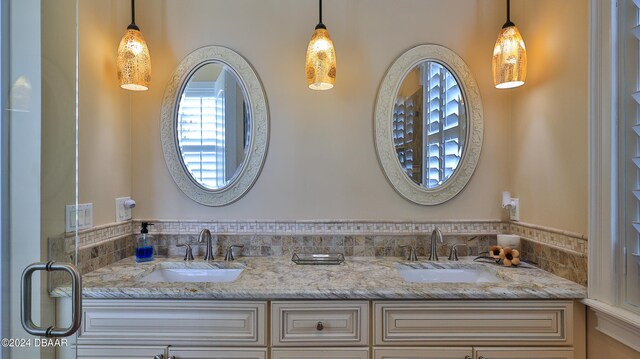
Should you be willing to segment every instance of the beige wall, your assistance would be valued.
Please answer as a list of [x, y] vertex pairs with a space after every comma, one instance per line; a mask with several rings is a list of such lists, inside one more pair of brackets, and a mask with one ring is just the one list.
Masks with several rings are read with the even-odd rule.
[[597, 318], [594, 312], [589, 308], [587, 318], [587, 359], [638, 359], [638, 352], [631, 348], [598, 331], [595, 327], [597, 323]]
[[[582, 233], [586, 233], [587, 209], [587, 5], [586, 1], [514, 1], [514, 19], [521, 29], [529, 51], [529, 76], [525, 87], [501, 92], [493, 88], [490, 69], [491, 51], [504, 17], [504, 1], [480, 1], [358, 0], [325, 2], [325, 20], [336, 46], [338, 57], [338, 84], [331, 92], [314, 92], [306, 88], [302, 69], [305, 49], [318, 16], [315, 3], [290, 0], [262, 0], [218, 1], [193, 0], [137, 1], [137, 22], [147, 40], [152, 55], [153, 77], [151, 89], [144, 93], [125, 93], [118, 88], [115, 73], [115, 48], [129, 20], [128, 2], [120, 0], [104, 1], [96, 0], [80, 2], [80, 134], [80, 202], [94, 202], [94, 225], [113, 222], [114, 198], [130, 194], [138, 201], [134, 218], [195, 219], [384, 219], [413, 220], [458, 219], [500, 219], [506, 215], [499, 205], [501, 191], [509, 190], [521, 200], [521, 221]], [[479, 85], [484, 105], [485, 125], [484, 147], [476, 172], [463, 192], [446, 204], [430, 207], [418, 206], [400, 197], [387, 182], [377, 160], [373, 143], [372, 118], [378, 86], [391, 62], [405, 50], [421, 43], [437, 43], [455, 50], [469, 65]], [[271, 115], [271, 137], [265, 166], [254, 187], [239, 202], [220, 208], [210, 208], [193, 203], [178, 189], [168, 173], [160, 148], [159, 113], [164, 89], [178, 62], [198, 47], [215, 44], [228, 47], [240, 53], [254, 66], [265, 88]], [[456, 27], [442, 13], [456, 13]], [[572, 50], [566, 54], [555, 55], [567, 48]], [[572, 17], [562, 16], [570, 10]]]
[[79, 177], [79, 203], [94, 203], [94, 225], [115, 222], [115, 198], [131, 195], [131, 172], [132, 168], [131, 155], [131, 121], [136, 120], [130, 116], [130, 108], [140, 95], [120, 89], [117, 79], [115, 63], [117, 48], [121, 37], [130, 21], [130, 2], [126, 0], [105, 1], [101, 0], [83, 0], [78, 2], [79, 10]]
[[[507, 144], [510, 94], [493, 89], [490, 72], [491, 50], [502, 21], [503, 3], [499, 1], [376, 0], [326, 1], [324, 19], [335, 43], [338, 59], [337, 87], [327, 92], [315, 92], [305, 87], [304, 58], [307, 45], [317, 19], [317, 3], [312, 1], [278, 0], [269, 1], [251, 0], [229, 1], [179, 0], [153, 1], [138, 1], [137, 21], [149, 45], [152, 57], [153, 77], [151, 90], [137, 96], [132, 106], [133, 152], [132, 192], [138, 203], [134, 216], [138, 218], [191, 219], [394, 219], [403, 220], [466, 219], [501, 219], [504, 213], [499, 205], [501, 191], [507, 189], [508, 179]], [[408, 48], [425, 43], [437, 43], [451, 48], [468, 63], [479, 85], [485, 108], [485, 142], [477, 170], [465, 190], [447, 204], [431, 207], [415, 205], [399, 196], [385, 179], [375, 153], [372, 127], [374, 104], [379, 84], [392, 61]], [[271, 137], [265, 166], [254, 187], [239, 202], [220, 208], [211, 208], [195, 204], [181, 192], [170, 177], [161, 152], [159, 130], [160, 109], [164, 89], [179, 61], [195, 49], [207, 45], [222, 45], [237, 51], [253, 65], [262, 81], [268, 98], [271, 117]], [[114, 51], [113, 46], [101, 46], [100, 51]], [[447, 15], [442, 13], [455, 14], [455, 26]]]
[[527, 47], [528, 63], [528, 73], [526, 85], [512, 91], [511, 128], [509, 139], [510, 185], [513, 197], [520, 197], [520, 221], [581, 233], [587, 235], [588, 205], [587, 201], [588, 151], [588, 2], [584, 0], [542, 0], [532, 1], [518, 0], [513, 2], [513, 20], [521, 31]]

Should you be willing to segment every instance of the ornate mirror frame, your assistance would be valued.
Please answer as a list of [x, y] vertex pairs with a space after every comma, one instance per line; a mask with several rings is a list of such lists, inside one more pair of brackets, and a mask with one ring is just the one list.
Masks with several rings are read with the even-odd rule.
[[[256, 73], [249, 63], [239, 54], [227, 48], [218, 46], [208, 46], [197, 49], [185, 57], [179, 64], [165, 90], [162, 103], [160, 132], [162, 148], [166, 164], [173, 179], [179, 188], [191, 199], [206, 206], [223, 206], [236, 201], [249, 191], [257, 179], [266, 158], [269, 136], [269, 112], [265, 93], [261, 83]], [[225, 187], [218, 189], [208, 189], [197, 183], [189, 173], [182, 160], [177, 137], [177, 116], [181, 95], [192, 74], [204, 65], [213, 62], [224, 63], [234, 71], [244, 88], [249, 108], [251, 112], [250, 140], [245, 152], [245, 158], [232, 179]]]
[[[447, 48], [439, 45], [429, 44], [415, 47], [407, 51], [394, 61], [388, 70], [380, 86], [375, 106], [374, 121], [374, 129], [375, 145], [378, 159], [389, 182], [398, 193], [410, 201], [423, 205], [436, 205], [446, 202], [461, 192], [471, 178], [479, 159], [483, 140], [483, 109], [479, 89], [469, 68], [459, 55]], [[452, 175], [441, 186], [431, 189], [424, 188], [413, 182], [402, 169], [394, 146], [392, 134], [393, 108], [398, 91], [406, 75], [418, 64], [425, 61], [435, 61], [447, 68], [455, 77], [461, 88], [465, 102], [468, 126], [466, 142], [460, 163]]]

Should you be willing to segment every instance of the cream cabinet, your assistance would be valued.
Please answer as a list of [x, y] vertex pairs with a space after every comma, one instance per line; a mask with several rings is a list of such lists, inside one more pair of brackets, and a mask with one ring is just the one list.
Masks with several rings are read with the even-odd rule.
[[583, 304], [570, 300], [299, 300], [274, 301], [146, 300], [85, 299], [83, 307], [83, 322], [77, 338], [78, 359], [132, 358], [197, 359], [406, 359], [585, 359], [585, 310]]

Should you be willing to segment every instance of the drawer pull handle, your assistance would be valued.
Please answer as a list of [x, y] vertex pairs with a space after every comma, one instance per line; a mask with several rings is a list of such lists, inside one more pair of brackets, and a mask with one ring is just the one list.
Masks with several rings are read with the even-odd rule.
[[163, 354], [159, 354], [159, 355], [154, 356], [154, 359], [164, 359], [164, 355]]
[[468, 355], [467, 356], [466, 354], [464, 359], [472, 359], [472, 357]]
[[318, 331], [322, 331], [324, 328], [324, 326], [322, 322], [320, 321], [319, 321], [316, 326], [316, 328]]
[[479, 358], [477, 359], [489, 359], [484, 357], [484, 356], [479, 356]]

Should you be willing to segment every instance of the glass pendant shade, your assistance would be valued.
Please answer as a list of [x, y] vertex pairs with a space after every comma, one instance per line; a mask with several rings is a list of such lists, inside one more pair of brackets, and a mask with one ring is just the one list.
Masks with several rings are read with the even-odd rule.
[[130, 25], [121, 40], [118, 48], [117, 59], [117, 70], [120, 86], [124, 89], [136, 91], [143, 91], [148, 90], [151, 80], [151, 63], [149, 51], [143, 36], [139, 29], [134, 25]]
[[527, 57], [525, 45], [521, 35], [516, 26], [511, 23], [503, 27], [500, 33], [494, 48], [492, 65], [493, 71], [493, 78], [495, 87], [499, 89], [514, 88], [522, 85], [525, 83], [527, 67]]
[[333, 43], [326, 28], [318, 25], [315, 30], [308, 46], [306, 57], [306, 77], [309, 88], [316, 90], [328, 90], [334, 87], [336, 76], [336, 56]]

